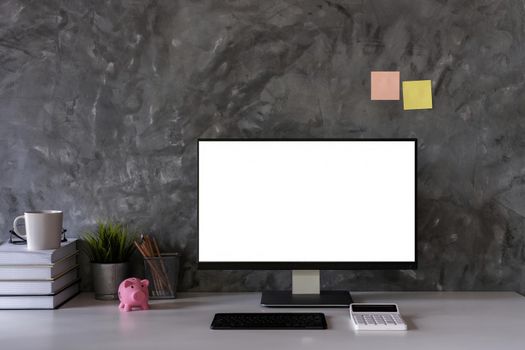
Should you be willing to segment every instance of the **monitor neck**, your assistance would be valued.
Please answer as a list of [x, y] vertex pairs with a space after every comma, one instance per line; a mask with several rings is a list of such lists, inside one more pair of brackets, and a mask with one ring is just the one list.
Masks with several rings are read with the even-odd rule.
[[292, 270], [292, 294], [320, 294], [320, 270]]
[[353, 302], [349, 291], [345, 290], [328, 291], [324, 290], [320, 290], [320, 270], [292, 270], [292, 291], [263, 291], [261, 299], [261, 304], [268, 307], [347, 307]]

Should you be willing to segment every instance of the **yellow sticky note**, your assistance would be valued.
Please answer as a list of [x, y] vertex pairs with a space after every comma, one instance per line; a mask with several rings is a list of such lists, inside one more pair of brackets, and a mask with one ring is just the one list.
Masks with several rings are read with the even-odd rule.
[[432, 93], [431, 80], [421, 80], [417, 81], [402, 81], [403, 99], [403, 104], [404, 110], [432, 109]]

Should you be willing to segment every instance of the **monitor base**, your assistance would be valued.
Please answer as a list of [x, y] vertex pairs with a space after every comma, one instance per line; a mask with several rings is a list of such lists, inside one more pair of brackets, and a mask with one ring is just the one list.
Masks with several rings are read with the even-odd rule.
[[261, 299], [261, 305], [268, 307], [347, 307], [353, 302], [349, 291], [336, 290], [338, 291], [322, 291], [318, 294], [294, 294], [290, 291], [263, 291]]

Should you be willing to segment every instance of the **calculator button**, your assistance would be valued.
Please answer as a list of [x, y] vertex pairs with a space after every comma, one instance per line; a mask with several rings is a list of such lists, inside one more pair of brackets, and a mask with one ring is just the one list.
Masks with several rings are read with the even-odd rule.
[[386, 325], [385, 321], [381, 318], [379, 318], [375, 320], [376, 322], [376, 324], [381, 325]]
[[361, 316], [354, 316], [354, 319], [357, 324], [365, 324], [364, 318]]

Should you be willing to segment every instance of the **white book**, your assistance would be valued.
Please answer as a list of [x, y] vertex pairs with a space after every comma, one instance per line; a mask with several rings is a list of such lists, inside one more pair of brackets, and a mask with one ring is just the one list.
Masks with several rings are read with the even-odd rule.
[[53, 264], [29, 265], [0, 265], [0, 280], [51, 280], [56, 278], [66, 272], [77, 266], [77, 252], [73, 253], [73, 254], [62, 259]]
[[68, 286], [54, 295], [21, 296], [0, 296], [0, 309], [55, 309], [79, 293], [79, 283], [77, 282]]
[[76, 239], [68, 238], [68, 241], [62, 243], [60, 249], [42, 250], [29, 251], [26, 245], [15, 245], [7, 242], [0, 245], [0, 265], [25, 265], [48, 264], [52, 264], [72, 254], [77, 251], [76, 244]]
[[0, 295], [43, 295], [54, 294], [61, 290], [75, 281], [78, 280], [78, 268], [75, 267], [71, 270], [58, 277], [53, 280], [46, 281], [30, 280], [8, 281], [0, 281]]

